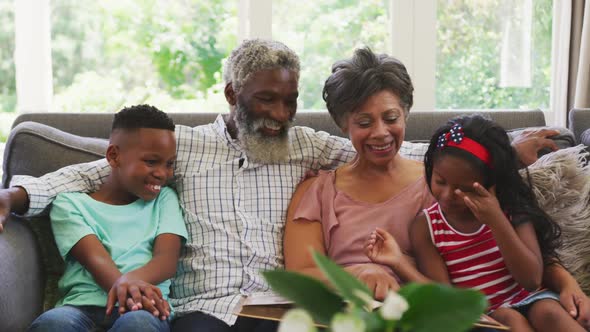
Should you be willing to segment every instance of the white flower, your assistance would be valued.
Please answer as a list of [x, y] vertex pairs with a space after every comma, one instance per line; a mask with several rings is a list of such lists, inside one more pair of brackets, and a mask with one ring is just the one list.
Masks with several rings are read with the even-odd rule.
[[312, 318], [305, 310], [301, 309], [290, 309], [282, 318], [277, 332], [318, 332], [315, 326]]
[[407, 301], [401, 296], [395, 292], [389, 291], [382, 306], [380, 308], [380, 312], [382, 317], [387, 320], [399, 320], [403, 314], [409, 308]]
[[[354, 295], [365, 303], [364, 307], [366, 311], [371, 311], [375, 308], [375, 304], [376, 302], [373, 298], [373, 297], [366, 293], [362, 291], [356, 289], [352, 291]], [[352, 306], [352, 305], [353, 304], [349, 305]]]
[[359, 317], [351, 313], [336, 313], [332, 319], [331, 326], [331, 330], [334, 332], [365, 332], [365, 324], [363, 320]]

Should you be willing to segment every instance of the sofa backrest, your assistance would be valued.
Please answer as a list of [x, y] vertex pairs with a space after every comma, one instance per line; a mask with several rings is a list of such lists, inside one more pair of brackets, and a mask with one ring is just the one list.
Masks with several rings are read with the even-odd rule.
[[568, 127], [574, 134], [576, 139], [576, 143], [581, 143], [582, 133], [590, 128], [590, 108], [574, 108], [570, 110], [568, 117], [569, 121]]
[[[29, 113], [18, 116], [13, 125], [13, 129], [5, 147], [2, 185], [8, 186], [12, 175], [26, 175], [39, 176], [71, 164], [91, 161], [103, 157], [107, 145], [106, 140], [110, 132], [113, 114], [101, 113]], [[406, 141], [427, 141], [436, 129], [447, 120], [461, 114], [469, 114], [475, 111], [432, 111], [428, 112], [412, 112], [409, 118], [406, 133]], [[545, 126], [544, 113], [539, 110], [497, 110], [484, 112], [501, 125], [508, 129]], [[342, 132], [335, 124], [327, 112], [302, 111], [297, 113], [295, 125], [307, 126], [336, 135], [343, 136]], [[196, 126], [211, 123], [218, 115], [213, 113], [170, 113], [175, 123], [190, 126]]]
[[[421, 140], [429, 140], [433, 132], [448, 119], [463, 114], [480, 113], [488, 115], [507, 130], [528, 127], [545, 126], [546, 122], [542, 110], [496, 110], [490, 111], [472, 110], [450, 111], [415, 111], [410, 113], [406, 134], [406, 140], [412, 141]], [[101, 113], [28, 113], [19, 115], [13, 124], [13, 128], [21, 122], [32, 121], [48, 125], [75, 135], [90, 137], [107, 138], [110, 132], [113, 114]], [[311, 111], [298, 111], [295, 120], [295, 125], [307, 126], [318, 130], [325, 131], [333, 135], [343, 136], [343, 134], [333, 121], [327, 112]], [[193, 127], [204, 124], [211, 123], [217, 117], [217, 113], [169, 113], [176, 124], [181, 124]]]

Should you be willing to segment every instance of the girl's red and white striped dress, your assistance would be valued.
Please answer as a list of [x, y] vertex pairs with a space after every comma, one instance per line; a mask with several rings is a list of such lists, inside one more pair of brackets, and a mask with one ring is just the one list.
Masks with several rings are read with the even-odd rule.
[[469, 234], [459, 232], [449, 225], [445, 219], [438, 203], [434, 205], [424, 211], [427, 218], [432, 241], [445, 262], [452, 284], [459, 287], [477, 289], [484, 293], [490, 305], [488, 310], [494, 310], [501, 306], [509, 306], [517, 303], [531, 294], [514, 280], [506, 266], [500, 251], [489, 227], [485, 224], [476, 232]]

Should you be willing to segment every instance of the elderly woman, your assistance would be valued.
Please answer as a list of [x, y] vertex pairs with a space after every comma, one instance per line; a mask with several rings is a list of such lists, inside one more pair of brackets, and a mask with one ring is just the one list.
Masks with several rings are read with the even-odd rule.
[[363, 245], [370, 231], [379, 226], [394, 235], [404, 253], [411, 253], [408, 231], [410, 223], [421, 210], [431, 205], [433, 200], [423, 178], [424, 170], [421, 162], [404, 158], [398, 153], [404, 140], [406, 121], [413, 102], [413, 85], [404, 65], [396, 59], [383, 55], [376, 55], [368, 49], [358, 49], [352, 59], [338, 62], [333, 66], [333, 74], [327, 79], [323, 92], [328, 110], [337, 124], [349, 137], [357, 153], [356, 158], [335, 170], [322, 172], [317, 177], [306, 180], [297, 189], [292, 199], [287, 220], [284, 247], [286, 269], [296, 270], [317, 277], [322, 277], [311, 257], [309, 247], [328, 256], [367, 284], [378, 299], [383, 298], [389, 288], [397, 288], [400, 280], [389, 267], [372, 264], [363, 251]]
[[[409, 225], [421, 210], [431, 205], [433, 199], [424, 180], [424, 169], [422, 163], [402, 157], [399, 152], [404, 149], [403, 145], [406, 122], [413, 100], [413, 88], [411, 80], [403, 64], [396, 59], [386, 55], [376, 55], [368, 49], [358, 49], [352, 58], [334, 63], [331, 76], [326, 80], [323, 95], [329, 112], [336, 123], [349, 137], [357, 153], [356, 158], [333, 171], [321, 171], [317, 177], [310, 178], [301, 183], [294, 194], [288, 212], [284, 240], [285, 267], [320, 279], [325, 279], [313, 261], [310, 248], [323, 253], [368, 285], [377, 299], [383, 299], [389, 289], [397, 289], [400, 282], [426, 280], [411, 264], [403, 264], [395, 267], [395, 272], [388, 267], [372, 263], [364, 253], [363, 246], [370, 232], [377, 227], [384, 229], [393, 235], [408, 260], [413, 261], [409, 234]], [[546, 268], [544, 280], [548, 286], [560, 292], [561, 302], [581, 324], [587, 327], [590, 314], [589, 301], [571, 275], [557, 264]], [[524, 154], [519, 150], [521, 161]]]

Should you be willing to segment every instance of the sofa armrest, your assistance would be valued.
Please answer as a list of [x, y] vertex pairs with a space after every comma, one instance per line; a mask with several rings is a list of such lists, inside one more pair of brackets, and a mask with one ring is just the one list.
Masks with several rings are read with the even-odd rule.
[[22, 122], [13, 128], [6, 143], [3, 167], [3, 186], [7, 188], [13, 175], [24, 175], [39, 176], [59, 169], [68, 165], [92, 161], [103, 158], [109, 142], [104, 139], [76, 136], [42, 124], [33, 122]]
[[34, 233], [25, 220], [12, 215], [6, 225], [4, 232], [0, 234], [0, 331], [23, 331], [43, 311], [43, 292], [44, 284], [43, 269], [40, 252]]

